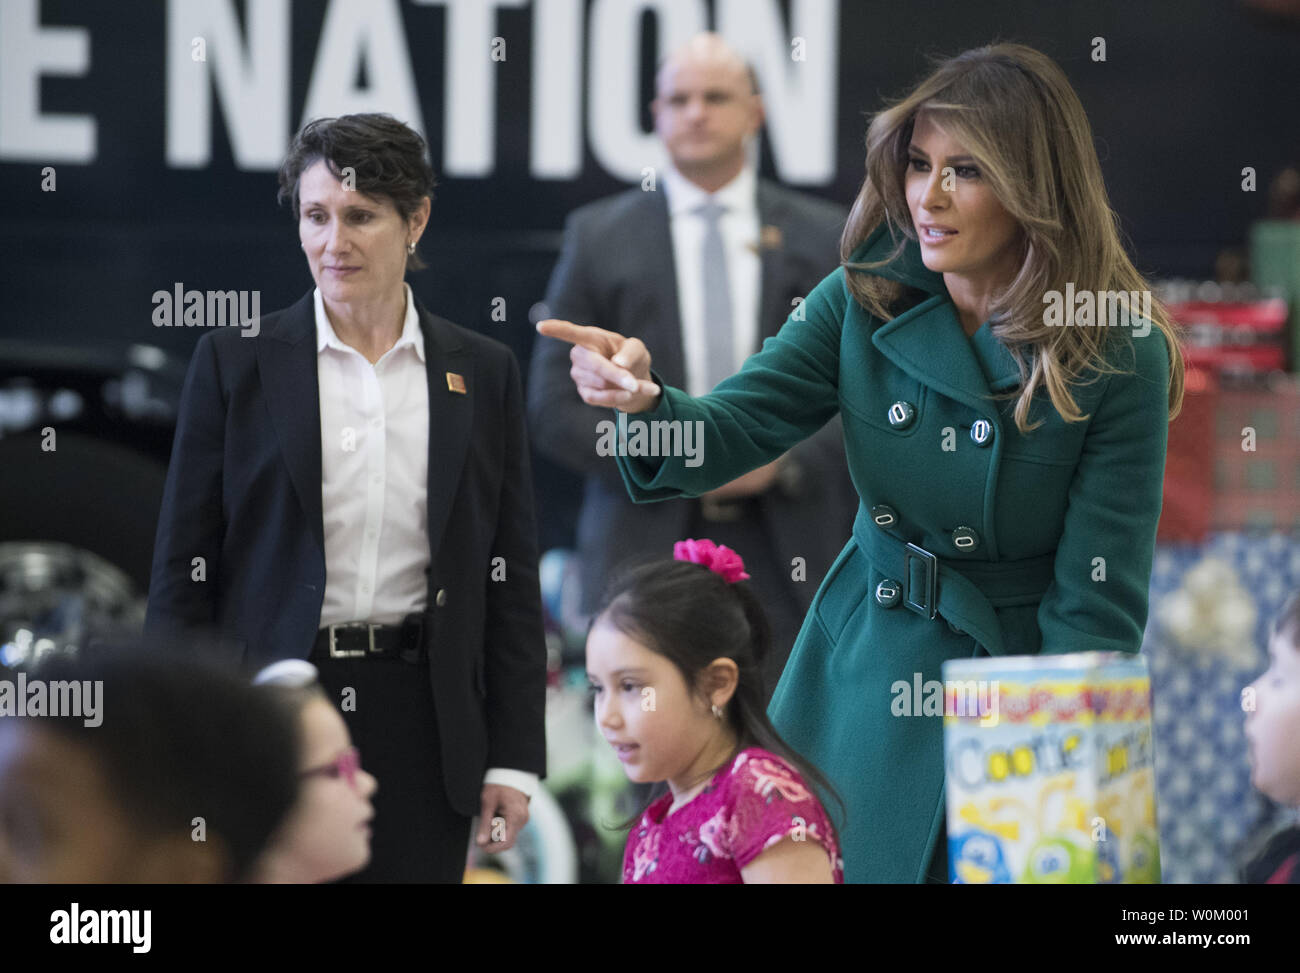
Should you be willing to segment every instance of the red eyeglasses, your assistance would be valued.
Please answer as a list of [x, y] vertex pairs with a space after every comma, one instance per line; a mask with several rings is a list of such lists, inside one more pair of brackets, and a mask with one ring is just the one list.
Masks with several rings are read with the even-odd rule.
[[305, 778], [316, 776], [323, 776], [333, 779], [344, 778], [351, 787], [356, 788], [356, 775], [361, 770], [359, 750], [355, 747], [351, 747], [343, 752], [339, 757], [327, 764], [301, 772], [299, 776]]

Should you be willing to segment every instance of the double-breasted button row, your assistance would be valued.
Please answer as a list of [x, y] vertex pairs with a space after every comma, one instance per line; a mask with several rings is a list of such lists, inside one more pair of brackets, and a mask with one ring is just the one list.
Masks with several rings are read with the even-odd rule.
[[[900, 399], [892, 404], [887, 413], [887, 419], [891, 427], [900, 431], [906, 430], [912, 426], [916, 417], [916, 409], [914, 404]], [[970, 438], [977, 446], [986, 447], [991, 443], [993, 436], [993, 427], [990, 421], [980, 417], [972, 425], [970, 429]]]
[[901, 400], [893, 403], [889, 409], [887, 415], [888, 423], [894, 428], [901, 431], [907, 429], [913, 424], [916, 414], [915, 406], [911, 403]]
[[877, 526], [881, 528], [888, 528], [894, 526], [898, 520], [896, 512], [889, 506], [883, 504], [879, 504], [871, 507], [869, 512], [873, 522]]
[[875, 595], [877, 602], [884, 607], [889, 608], [895, 607], [901, 601], [901, 584], [897, 581], [886, 578], [877, 585]]
[[[957, 550], [965, 552], [973, 551], [979, 546], [980, 540], [978, 535], [972, 528], [965, 526], [959, 526], [953, 530], [951, 535], [953, 544]], [[881, 529], [888, 529], [898, 524], [898, 515], [892, 507], [884, 504], [877, 504], [870, 508], [869, 513], [874, 524]]]

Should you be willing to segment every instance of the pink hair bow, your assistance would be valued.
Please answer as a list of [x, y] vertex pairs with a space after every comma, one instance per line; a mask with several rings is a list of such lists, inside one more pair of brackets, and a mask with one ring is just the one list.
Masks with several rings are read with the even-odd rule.
[[709, 539], [688, 539], [674, 543], [673, 555], [675, 560], [687, 561], [699, 564], [720, 575], [729, 583], [749, 579], [750, 575], [745, 573], [743, 560], [738, 553], [724, 545], [717, 545]]

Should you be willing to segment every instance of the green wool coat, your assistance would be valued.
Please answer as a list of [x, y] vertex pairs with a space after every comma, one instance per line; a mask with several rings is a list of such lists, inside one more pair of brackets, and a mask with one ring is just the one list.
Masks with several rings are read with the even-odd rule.
[[[827, 801], [840, 834], [848, 882], [921, 882], [932, 867], [945, 876], [943, 718], [913, 708], [913, 688], [941, 678], [941, 664], [947, 659], [1100, 650], [1139, 651], [1147, 616], [1149, 579], [1161, 502], [1168, 424], [1169, 344], [1158, 328], [1112, 327], [1106, 357], [1127, 373], [1094, 375], [1073, 392], [1086, 422], [1063, 422], [1041, 390], [1029, 415], [1044, 425], [1022, 436], [1011, 418], [1015, 399], [993, 400], [990, 394], [1019, 387], [1018, 369], [987, 323], [968, 338], [941, 277], [925, 268], [914, 240], [902, 255], [877, 273], [909, 285], [910, 306], [886, 323], [867, 313], [848, 293], [843, 266], [831, 273], [740, 371], [700, 398], [667, 386], [656, 410], [618, 419], [699, 421], [704, 436], [703, 459], [619, 455], [616, 461], [631, 496], [639, 502], [697, 496], [776, 458], [841, 413], [848, 463], [861, 503], [853, 533], [819, 588], [770, 705], [770, 717], [783, 739], [827, 774], [846, 804], [847, 820]], [[885, 259], [894, 244], [882, 227], [860, 246], [853, 261]]]

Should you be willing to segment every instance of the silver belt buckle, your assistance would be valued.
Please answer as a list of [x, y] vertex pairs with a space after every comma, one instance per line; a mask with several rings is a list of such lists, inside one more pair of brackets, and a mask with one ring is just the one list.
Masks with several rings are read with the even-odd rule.
[[329, 653], [331, 658], [351, 658], [364, 657], [368, 654], [367, 649], [338, 649], [336, 641], [336, 630], [363, 627], [368, 630], [369, 646], [368, 650], [370, 654], [375, 651], [374, 636], [374, 626], [368, 623], [350, 622], [329, 625]]

